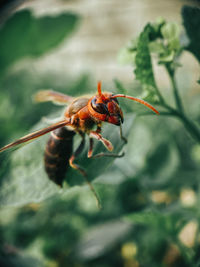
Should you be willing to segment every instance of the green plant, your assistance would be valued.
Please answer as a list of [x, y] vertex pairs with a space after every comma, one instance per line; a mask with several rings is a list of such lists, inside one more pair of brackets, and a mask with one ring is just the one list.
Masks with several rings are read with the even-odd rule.
[[[186, 113], [179, 92], [176, 80], [176, 73], [178, 68], [181, 67], [180, 58], [184, 51], [190, 51], [196, 58], [199, 62], [199, 51], [200, 53], [199, 45], [200, 37], [199, 33], [196, 29], [200, 22], [200, 11], [198, 8], [188, 7], [184, 7], [182, 11], [185, 29], [188, 37], [184, 36], [180, 34], [180, 28], [177, 23], [167, 22], [160, 17], [155, 23], [148, 23], [144, 28], [138, 38], [130, 42], [126, 48], [121, 51], [120, 59], [123, 61], [132, 63], [134, 67], [135, 78], [141, 83], [144, 91], [142, 97], [160, 106], [161, 110], [160, 114], [164, 116], [172, 116], [181, 120], [187, 130], [197, 142], [200, 142], [200, 130], [196, 122], [194, 122]], [[171, 90], [175, 103], [175, 107], [170, 104], [162, 94], [156, 82], [152, 65], [152, 56], [155, 59], [157, 64], [164, 66], [170, 80], [171, 86]]]
[[[199, 146], [194, 140], [199, 142], [199, 102], [192, 112], [188, 107], [195, 107], [195, 100], [199, 101], [198, 97], [186, 99], [185, 92], [178, 92], [177, 75], [181, 58], [187, 50], [199, 60], [199, 32], [200, 10], [192, 7], [184, 7], [182, 13], [187, 36], [183, 38], [176, 24], [167, 22], [162, 19], [146, 26], [138, 38], [122, 51], [121, 56], [135, 66], [136, 77], [141, 84], [131, 88], [116, 79], [115, 84], [119, 92], [127, 94], [127, 87], [157, 106], [162, 116], [142, 116], [141, 109], [136, 111], [137, 105], [119, 102], [125, 112], [124, 134], [129, 137], [125, 157], [112, 161], [105, 159], [98, 161], [86, 160], [86, 150], [79, 159], [79, 163], [88, 171], [96, 189], [102, 199], [103, 209], [99, 211], [92, 195], [81, 177], [71, 169], [66, 176], [67, 185], [61, 191], [47, 179], [43, 169], [43, 152], [47, 137], [42, 138], [17, 150], [1, 154], [0, 221], [0, 265], [5, 266], [56, 266], [61, 267], [72, 266], [101, 266], [182, 267], [199, 266], [200, 259], [199, 230], [200, 213], [199, 208], [200, 201], [199, 194], [200, 182], [199, 178], [200, 168]], [[9, 71], [12, 65], [7, 58], [8, 66], [2, 68], [0, 90], [0, 122], [1, 126], [0, 137], [1, 146], [29, 131], [30, 126], [35, 125], [30, 131], [45, 126], [45, 122], [37, 119], [50, 114], [50, 119], [60, 115], [62, 111], [46, 103], [34, 106], [30, 101], [30, 95], [42, 88], [50, 88], [72, 95], [77, 95], [83, 87], [82, 93], [94, 92], [94, 84], [90, 82], [90, 75], [71, 79], [58, 73], [33, 73], [28, 69]], [[169, 95], [158, 87], [151, 62], [160, 63], [169, 75], [172, 87]], [[117, 128], [106, 126], [102, 134], [111, 140], [118, 152], [122, 149]], [[181, 70], [179, 76], [188, 84], [187, 80], [191, 75], [190, 69], [187, 76]], [[190, 229], [184, 235], [190, 238], [190, 242], [184, 242], [182, 236], [185, 230]], [[13, 62], [26, 56], [36, 56], [25, 52], [21, 58], [14, 57]], [[22, 12], [33, 21], [37, 19]], [[188, 138], [187, 131], [196, 139]], [[39, 35], [38, 42], [46, 36]], [[170, 117], [179, 118], [180, 123]], [[101, 145], [95, 149], [102, 151]], [[144, 88], [142, 95], [140, 85]], [[47, 49], [37, 56], [43, 55]], [[76, 139], [75, 146], [80, 142]], [[33, 25], [40, 23], [41, 19]]]

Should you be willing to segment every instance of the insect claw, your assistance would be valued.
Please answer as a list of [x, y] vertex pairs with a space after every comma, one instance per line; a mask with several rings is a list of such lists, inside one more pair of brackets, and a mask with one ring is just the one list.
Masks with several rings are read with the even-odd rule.
[[124, 156], [126, 154], [123, 152], [120, 154], [106, 153], [100, 153], [92, 156], [91, 158], [96, 159], [94, 158], [107, 157], [120, 158]]
[[127, 138], [126, 139], [123, 135], [121, 138], [124, 142], [126, 145], [128, 143]]

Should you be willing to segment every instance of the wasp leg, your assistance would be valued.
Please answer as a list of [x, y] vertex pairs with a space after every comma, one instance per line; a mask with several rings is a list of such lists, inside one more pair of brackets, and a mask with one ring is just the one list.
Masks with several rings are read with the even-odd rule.
[[88, 156], [87, 154], [88, 158], [91, 158], [93, 153], [93, 145], [94, 143], [92, 138], [89, 138], [89, 145]]
[[125, 154], [123, 151], [121, 154], [109, 153], [111, 154], [107, 153], [99, 153], [90, 157], [90, 158], [94, 158], [107, 157], [120, 158], [124, 156]]
[[75, 158], [81, 153], [85, 145], [85, 138], [86, 137], [82, 136], [82, 140], [78, 148], [77, 149], [72, 155], [69, 160], [69, 163], [71, 167], [79, 171], [83, 176], [87, 176], [86, 172], [78, 165], [74, 163]]
[[93, 186], [90, 182], [87, 177], [87, 174], [83, 168], [82, 168], [78, 165], [74, 163], [75, 158], [81, 153], [84, 147], [85, 143], [85, 136], [82, 135], [82, 140], [78, 148], [77, 149], [72, 155], [69, 160], [69, 163], [71, 167], [79, 171], [82, 175], [90, 188], [93, 193], [97, 203], [98, 208], [100, 209], [102, 208], [100, 200]]
[[91, 131], [89, 134], [89, 137], [94, 138], [102, 142], [103, 144], [107, 149], [107, 150], [111, 151], [113, 150], [113, 146], [111, 142], [108, 140], [104, 138], [103, 138], [101, 134], [95, 131]]
[[120, 137], [124, 142], [126, 144], [128, 142], [126, 138], [124, 137], [122, 131], [122, 127], [120, 123]]
[[89, 140], [90, 144], [88, 152], [88, 158], [94, 158], [105, 157], [103, 156], [107, 157], [111, 157], [118, 158], [123, 157], [125, 153], [123, 151], [122, 154], [106, 153], [99, 153], [95, 155], [91, 155], [93, 154], [93, 140], [91, 137]]

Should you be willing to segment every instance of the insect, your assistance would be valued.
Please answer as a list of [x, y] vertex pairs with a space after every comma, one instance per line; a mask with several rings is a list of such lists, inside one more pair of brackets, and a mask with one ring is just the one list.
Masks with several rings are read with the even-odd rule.
[[[86, 180], [97, 200], [99, 202], [97, 195], [92, 185], [87, 178], [85, 170], [74, 162], [83, 149], [85, 144], [85, 135], [89, 135], [89, 141], [88, 158], [105, 156], [118, 157], [123, 156], [121, 155], [109, 153], [101, 153], [93, 156], [93, 140], [96, 139], [101, 142], [110, 153], [113, 149], [113, 146], [110, 141], [104, 138], [101, 134], [102, 122], [107, 122], [120, 127], [120, 136], [122, 140], [126, 142], [126, 140], [122, 133], [123, 113], [119, 105], [117, 98], [126, 98], [140, 103], [146, 106], [158, 115], [159, 113], [153, 106], [143, 100], [122, 94], [115, 94], [108, 92], [102, 92], [101, 87], [101, 82], [98, 82], [97, 89], [97, 94], [92, 96], [83, 96], [76, 98], [54, 91], [48, 90], [39, 91], [35, 96], [36, 101], [41, 102], [50, 101], [61, 104], [68, 105], [64, 113], [63, 119], [43, 129], [33, 132], [7, 145], [0, 149], [0, 152], [15, 146], [37, 138], [51, 132], [51, 135], [47, 143], [44, 154], [44, 161], [45, 169], [49, 179], [60, 186], [62, 186], [66, 173], [68, 167], [70, 166], [80, 172]], [[82, 140], [78, 148], [73, 153], [73, 138], [75, 134], [79, 134], [81, 136]], [[93, 129], [96, 125], [96, 130]]]

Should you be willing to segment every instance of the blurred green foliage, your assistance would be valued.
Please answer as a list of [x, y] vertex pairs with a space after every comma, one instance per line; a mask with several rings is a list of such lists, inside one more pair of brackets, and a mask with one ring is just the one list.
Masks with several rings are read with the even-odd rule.
[[27, 56], [34, 57], [38, 57], [47, 52], [51, 49], [56, 47], [65, 38], [73, 32], [74, 28], [77, 23], [78, 17], [73, 14], [62, 14], [58, 16], [53, 17], [47, 16], [39, 18], [34, 17], [29, 10], [24, 10], [16, 13], [12, 16], [6, 22], [0, 30], [0, 63], [1, 75], [7, 69], [9, 65], [13, 64], [15, 61]]
[[200, 36], [199, 24], [200, 22], [200, 12], [199, 8], [193, 7], [189, 7], [185, 6], [182, 10], [182, 13], [184, 26], [190, 41], [187, 47], [188, 50], [192, 52], [199, 61], [200, 61], [200, 46], [199, 48]]
[[[103, 203], [103, 209], [99, 212], [92, 194], [84, 183], [82, 177], [72, 170], [67, 173], [66, 184], [62, 191], [50, 182], [44, 174], [42, 161], [44, 146], [48, 136], [25, 146], [16, 151], [9, 151], [0, 155], [0, 183], [0, 265], [5, 267], [22, 266], [57, 266], [61, 267], [70, 266], [120, 266], [132, 267], [199, 266], [200, 260], [199, 226], [200, 214], [199, 210], [200, 164], [198, 134], [200, 118], [198, 97], [186, 99], [192, 105], [195, 122], [185, 113], [175, 82], [174, 73], [178, 66], [178, 60], [184, 50], [189, 48], [181, 44], [178, 26], [160, 19], [155, 23], [148, 24], [134, 43], [132, 49], [128, 48], [129, 57], [136, 69], [136, 75], [151, 102], [157, 103], [162, 116], [137, 116], [144, 108], [125, 100], [119, 100], [125, 114], [124, 133], [129, 139], [125, 157], [112, 161], [105, 159], [95, 161], [86, 159], [86, 150], [78, 161], [88, 172]], [[39, 56], [58, 45], [74, 28], [78, 16], [66, 13], [55, 18], [48, 17], [36, 18], [28, 11], [15, 13], [1, 28], [5, 40], [11, 40], [19, 47], [25, 47], [21, 50], [0, 52], [1, 63], [0, 112], [0, 142], [1, 146], [33, 129], [44, 127], [45, 123], [41, 118], [48, 115], [53, 118], [62, 113], [61, 109], [48, 103], [33, 105], [30, 98], [38, 89], [49, 88], [72, 95], [83, 94], [87, 92], [94, 92], [90, 77], [86, 75], [75, 79], [54, 73], [36, 74], [27, 69], [11, 71], [12, 63], [26, 56]], [[157, 62], [165, 67], [172, 82], [172, 92], [176, 105], [163, 98], [155, 81], [151, 61], [152, 53], [157, 54]], [[117, 127], [106, 125], [102, 134], [113, 142], [118, 153], [122, 148]], [[192, 12], [190, 7], [183, 7], [184, 24], [189, 23], [191, 11], [194, 21], [199, 19], [199, 10]], [[133, 89], [115, 80], [116, 91], [134, 95]], [[25, 30], [29, 31], [26, 40], [20, 37], [23, 23], [29, 23]], [[192, 42], [198, 28], [192, 27], [192, 31], [187, 31], [188, 37]], [[47, 31], [47, 35], [43, 34], [44, 25], [54, 25], [55, 30]], [[37, 39], [35, 50], [28, 45], [32, 39]], [[96, 151], [103, 151], [102, 145], [96, 143]], [[192, 131], [197, 131], [193, 140], [190, 135]], [[78, 138], [74, 140], [76, 146], [80, 140]], [[12, 34], [16, 26], [16, 34]], [[183, 71], [181, 79], [185, 79]]]

